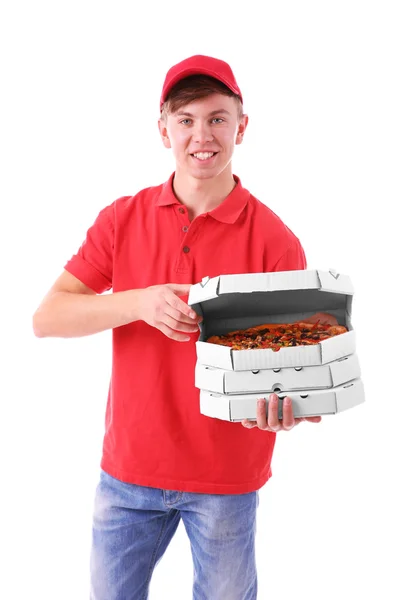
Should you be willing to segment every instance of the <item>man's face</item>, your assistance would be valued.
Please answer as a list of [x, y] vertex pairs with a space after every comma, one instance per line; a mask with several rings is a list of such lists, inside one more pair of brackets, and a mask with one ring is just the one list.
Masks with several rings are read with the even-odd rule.
[[216, 93], [203, 99], [197, 100], [186, 105], [174, 113], [168, 115], [166, 123], [160, 119], [158, 123], [161, 136], [165, 147], [172, 148], [176, 161], [176, 170], [197, 179], [209, 179], [217, 176], [230, 164], [234, 150], [235, 144], [241, 144], [248, 120], [246, 114], [238, 121], [238, 106], [235, 98]]

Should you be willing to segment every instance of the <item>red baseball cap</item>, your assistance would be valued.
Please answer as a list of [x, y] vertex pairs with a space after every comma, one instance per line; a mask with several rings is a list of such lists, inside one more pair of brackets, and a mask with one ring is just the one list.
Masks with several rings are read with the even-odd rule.
[[243, 102], [242, 95], [231, 68], [228, 63], [212, 57], [201, 55], [194, 55], [171, 67], [167, 73], [162, 90], [160, 101], [160, 111], [170, 91], [173, 86], [182, 79], [191, 75], [201, 74], [210, 76], [220, 81], [228, 87], [229, 89], [240, 97], [241, 102]]

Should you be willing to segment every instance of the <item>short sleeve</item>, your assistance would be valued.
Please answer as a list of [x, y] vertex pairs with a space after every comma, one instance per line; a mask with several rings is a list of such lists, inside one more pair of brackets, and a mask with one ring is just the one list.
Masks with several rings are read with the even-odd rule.
[[298, 238], [294, 237], [293, 241], [287, 250], [274, 266], [273, 271], [280, 271], [303, 270], [307, 269], [307, 263], [305, 254], [300, 242]]
[[88, 230], [84, 241], [77, 252], [66, 264], [64, 268], [97, 293], [99, 294], [111, 289], [112, 285], [113, 254], [114, 246], [114, 203], [100, 211], [94, 223]]

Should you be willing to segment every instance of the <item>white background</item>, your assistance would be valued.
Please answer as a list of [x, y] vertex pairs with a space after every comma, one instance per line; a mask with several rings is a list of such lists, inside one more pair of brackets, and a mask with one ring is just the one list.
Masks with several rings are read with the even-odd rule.
[[[1, 564], [0, 597], [6, 600], [37, 598], [44, 600], [80, 600], [88, 598], [88, 566], [93, 498], [98, 479], [110, 361], [110, 332], [76, 340], [36, 339], [31, 330], [31, 316], [67, 260], [78, 248], [99, 210], [120, 196], [163, 182], [173, 170], [172, 154], [163, 148], [157, 131], [158, 101], [165, 73], [175, 63], [197, 52], [216, 56], [230, 62], [243, 93], [250, 121], [243, 145], [236, 150], [233, 165], [244, 186], [275, 211], [303, 242], [310, 268], [334, 268], [351, 276], [355, 289], [353, 316], [367, 402], [355, 409], [279, 435], [272, 465], [273, 477], [261, 491], [258, 518], [257, 559], [261, 600], [392, 598], [409, 599], [408, 567], [409, 507], [408, 481], [409, 359], [408, 317], [409, 87], [409, 19], [402, 1], [224, 2], [156, 2], [144, 9], [139, 2], [39, 2], [10, 2], [1, 11], [1, 280], [2, 348], [1, 371]], [[191, 599], [192, 566], [188, 541], [182, 525], [154, 574], [150, 599]]]

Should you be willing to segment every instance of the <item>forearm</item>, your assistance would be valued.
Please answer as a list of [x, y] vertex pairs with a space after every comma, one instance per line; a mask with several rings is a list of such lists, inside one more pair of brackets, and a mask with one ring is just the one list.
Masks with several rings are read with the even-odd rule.
[[59, 337], [66, 338], [86, 336], [124, 325], [139, 319], [139, 300], [142, 290], [133, 290], [102, 295], [80, 294], [68, 292], [56, 292], [40, 306], [33, 317], [33, 327], [36, 337]]

